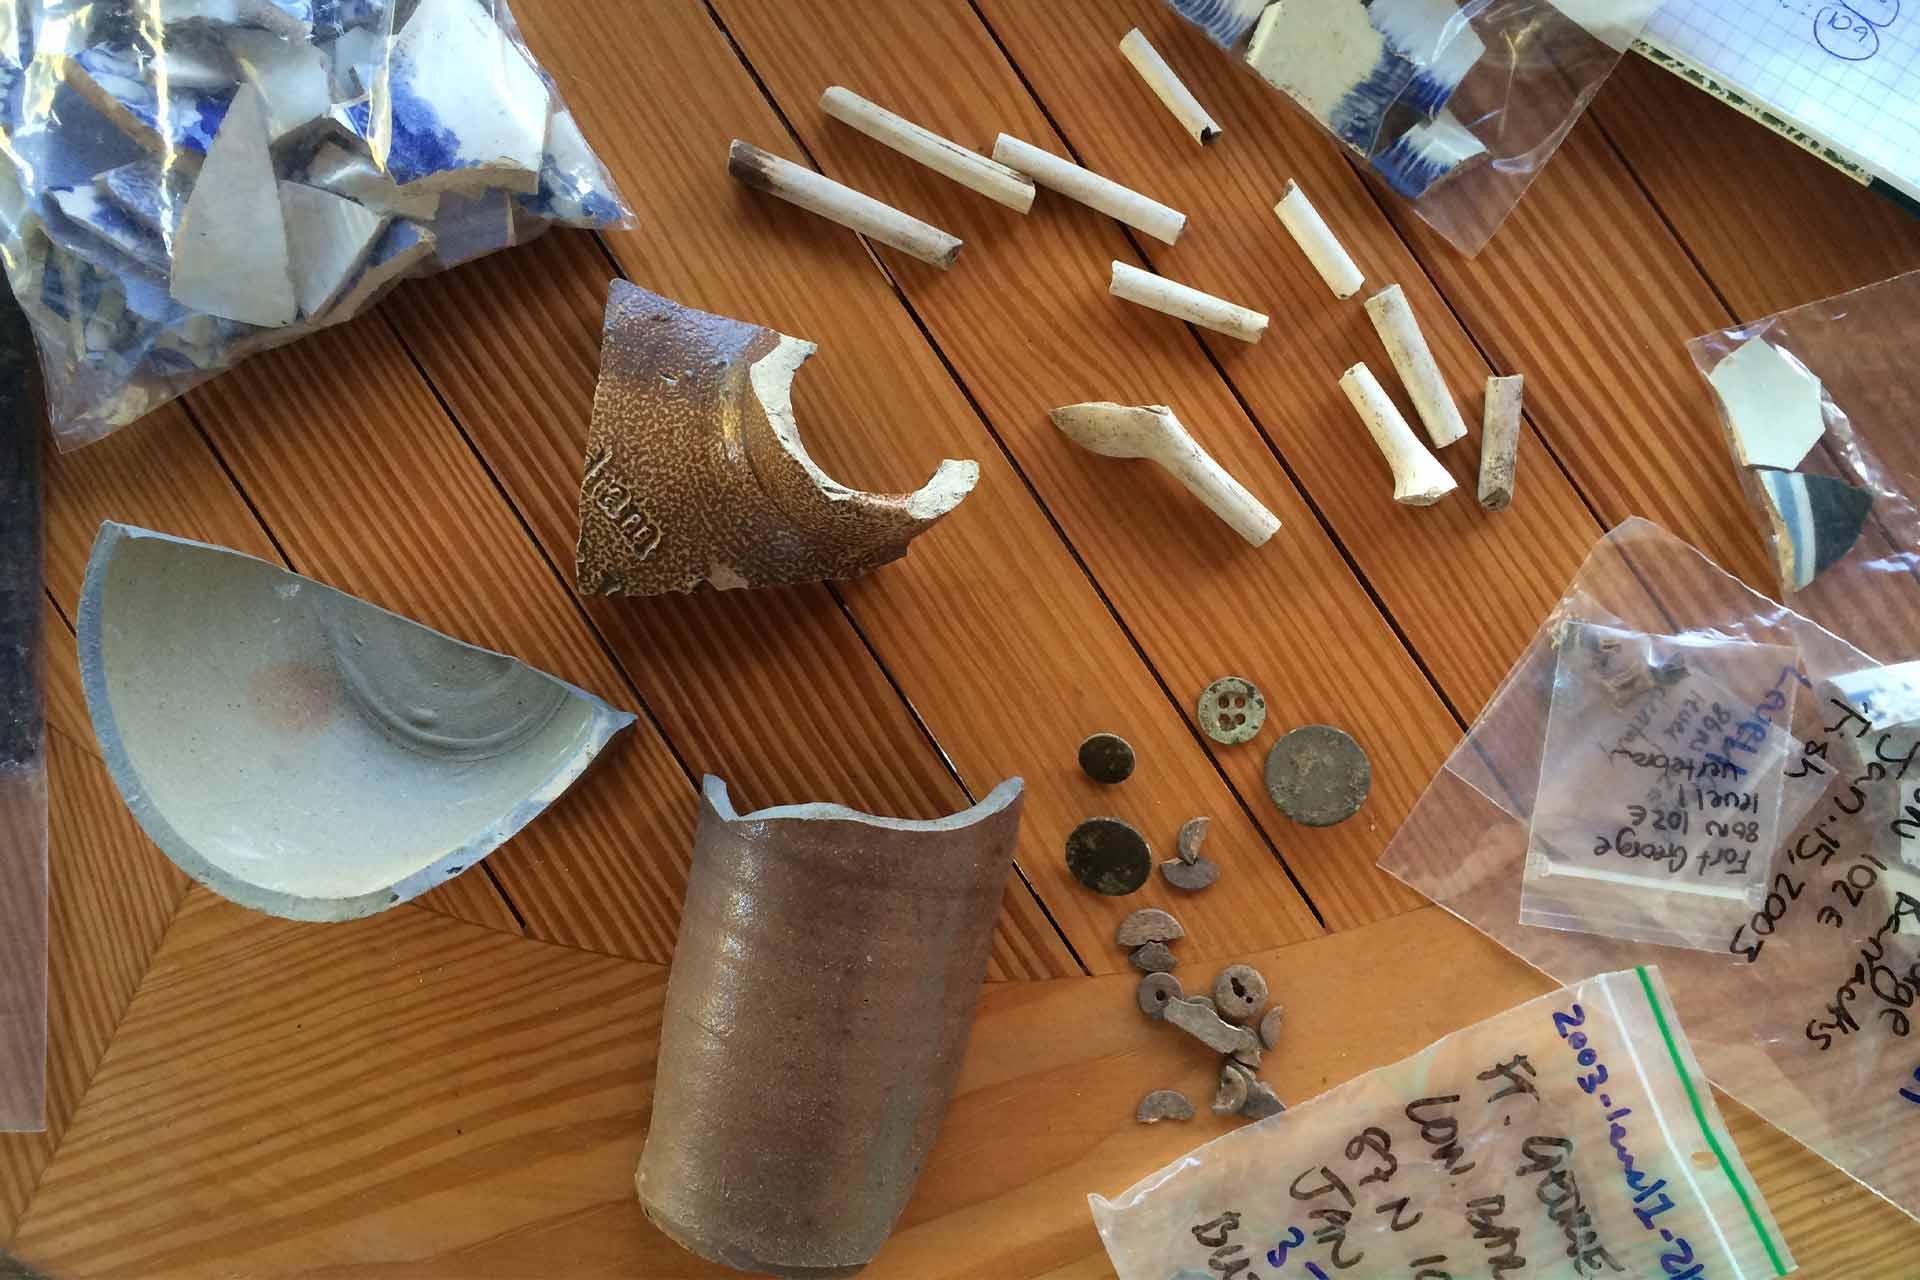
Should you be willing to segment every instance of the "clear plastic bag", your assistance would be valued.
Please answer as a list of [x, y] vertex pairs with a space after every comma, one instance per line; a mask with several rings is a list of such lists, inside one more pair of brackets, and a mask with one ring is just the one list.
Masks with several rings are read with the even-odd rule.
[[1522, 923], [1673, 946], [1716, 950], [1764, 899], [1772, 851], [1778, 846], [1783, 766], [1795, 743], [1787, 730], [1798, 685], [1796, 650], [1700, 635], [1665, 636], [1610, 627], [1566, 616], [1554, 631], [1555, 673], [1520, 905]]
[[1491, 239], [1644, 26], [1659, 0], [1167, 0], [1168, 4], [1318, 122], [1458, 249], [1474, 255]]
[[1111, 1201], [1090, 1195], [1094, 1217], [1120, 1280], [1278, 1280], [1355, 1275], [1438, 1280], [1506, 1274], [1757, 1279], [1788, 1274], [1795, 1266], [1778, 1228], [1724, 1126], [1655, 969], [1599, 975], [1454, 1033], [1410, 1058], [1359, 1077], [1286, 1112], [1212, 1140]]
[[9, 280], [35, 331], [57, 442], [69, 449], [121, 427], [241, 359], [360, 313], [396, 282], [531, 239], [553, 223], [597, 227], [626, 223], [630, 213], [548, 78], [527, 50], [504, 0], [21, 0], [0, 7], [0, 245]]
[[[1914, 667], [1887, 667], [1830, 631], [1752, 591], [1665, 530], [1635, 518], [1600, 539], [1558, 605], [1391, 842], [1379, 865], [1557, 980], [1567, 982], [1634, 964], [1659, 963], [1708, 1077], [1738, 1100], [1911, 1215], [1920, 1216], [1919, 1041], [1912, 1033], [1920, 991], [1920, 874], [1901, 861], [1902, 847], [1920, 828], [1920, 735], [1910, 721], [1920, 696]], [[1780, 679], [1800, 686], [1783, 726], [1797, 743], [1783, 774], [1781, 831], [1762, 902], [1709, 953], [1523, 925], [1519, 906], [1530, 823], [1537, 807], [1556, 659], [1552, 638], [1566, 616], [1599, 619], [1630, 630], [1709, 636], [1795, 650], [1798, 663]]]
[[1777, 569], [1779, 596], [1794, 608], [1890, 660], [1920, 656], [1920, 405], [1920, 381], [1912, 376], [1914, 352], [1920, 348], [1920, 271], [1694, 339], [1688, 345], [1695, 364], [1712, 387], [1740, 483]]

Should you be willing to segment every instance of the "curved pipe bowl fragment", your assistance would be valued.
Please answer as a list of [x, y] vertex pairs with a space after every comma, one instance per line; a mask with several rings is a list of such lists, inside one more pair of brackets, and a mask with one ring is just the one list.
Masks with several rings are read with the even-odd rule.
[[581, 487], [576, 575], [581, 592], [643, 596], [667, 592], [779, 585], [857, 576], [904, 555], [911, 540], [960, 503], [978, 481], [977, 463], [945, 460], [926, 485], [911, 494], [891, 495], [855, 491], [829, 478], [805, 451], [791, 405], [792, 378], [816, 346], [761, 326], [694, 310], [621, 280], [610, 283], [598, 380]]
[[635, 1178], [640, 1201], [650, 1219], [686, 1249], [732, 1268], [792, 1277], [842, 1276], [859, 1271], [878, 1252], [906, 1203], [941, 1122], [963, 1055], [1015, 844], [1023, 798], [1021, 780], [1009, 779], [967, 812], [928, 822], [873, 817], [831, 804], [807, 804], [736, 814], [722, 780], [708, 776], [665, 1004], [650, 1129]]
[[463, 643], [270, 563], [224, 548], [107, 522], [98, 535], [85, 579], [77, 626], [83, 685], [105, 762], [130, 809], [156, 844], [192, 878], [241, 905], [292, 920], [337, 921], [363, 917], [420, 894], [474, 865], [554, 802], [634, 716], [509, 657]]

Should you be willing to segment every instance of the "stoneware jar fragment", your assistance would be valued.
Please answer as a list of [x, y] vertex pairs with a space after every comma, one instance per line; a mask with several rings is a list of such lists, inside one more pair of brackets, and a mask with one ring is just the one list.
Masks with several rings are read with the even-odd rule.
[[634, 717], [514, 659], [471, 646], [267, 562], [223, 548], [108, 522], [102, 526], [88, 567], [77, 622], [79, 658], [89, 709], [105, 763], [131, 810], [157, 845], [190, 876], [240, 905], [295, 920], [336, 921], [365, 916], [422, 893], [472, 866], [550, 805]]
[[893, 1229], [937, 1133], [964, 1051], [1013, 854], [1022, 804], [1022, 782], [1010, 778], [970, 810], [931, 822], [875, 817], [830, 804], [800, 804], [737, 815], [721, 780], [708, 776], [664, 1008], [650, 1128], [635, 1179], [640, 1201], [651, 1221], [690, 1252], [736, 1269], [797, 1277], [847, 1276], [866, 1266]]
[[888, 495], [855, 491], [829, 478], [807, 454], [790, 402], [793, 377], [815, 345], [761, 326], [689, 309], [618, 279], [610, 285], [598, 381], [581, 486], [577, 579], [582, 592], [635, 595], [787, 584], [856, 576], [904, 555], [911, 540], [960, 503], [978, 481], [977, 463], [945, 460], [928, 483], [912, 494]]

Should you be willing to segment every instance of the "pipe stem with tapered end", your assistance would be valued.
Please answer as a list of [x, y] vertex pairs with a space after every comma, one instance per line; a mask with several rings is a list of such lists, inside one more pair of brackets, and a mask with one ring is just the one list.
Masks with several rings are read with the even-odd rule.
[[1119, 44], [1120, 51], [1150, 89], [1193, 139], [1203, 145], [1212, 143], [1223, 132], [1207, 111], [1137, 26], [1130, 30]]
[[1339, 382], [1392, 470], [1395, 483], [1394, 501], [1407, 505], [1430, 506], [1455, 488], [1453, 477], [1423, 445], [1368, 367], [1363, 362], [1348, 369]]
[[1257, 343], [1268, 327], [1269, 316], [1117, 260], [1111, 263], [1110, 293], [1114, 296], [1249, 343]]
[[1478, 496], [1481, 506], [1490, 511], [1504, 510], [1513, 497], [1517, 456], [1518, 438], [1522, 415], [1523, 376], [1489, 376], [1486, 386]]
[[1296, 181], [1289, 180], [1282, 199], [1275, 205], [1274, 212], [1337, 299], [1348, 299], [1363, 286], [1365, 277]]
[[1400, 285], [1393, 284], [1367, 300], [1365, 307], [1436, 449], [1446, 446], [1466, 436], [1467, 427]]
[[1089, 402], [1052, 409], [1050, 418], [1063, 435], [1091, 452], [1114, 458], [1142, 458], [1158, 463], [1251, 545], [1262, 546], [1280, 527], [1280, 521], [1193, 440], [1168, 406], [1127, 406], [1111, 402]]
[[966, 187], [1022, 214], [1028, 212], [1036, 195], [1035, 185], [1026, 175], [957, 144], [878, 105], [839, 85], [825, 89], [819, 104], [825, 114], [905, 156]]
[[996, 140], [992, 159], [1029, 176], [1035, 183], [1066, 196], [1170, 245], [1176, 242], [1185, 226], [1186, 215], [1109, 179], [1002, 132]]
[[728, 166], [730, 174], [744, 185], [782, 199], [943, 270], [950, 269], [964, 243], [955, 236], [803, 166], [796, 164], [735, 138], [730, 145]]

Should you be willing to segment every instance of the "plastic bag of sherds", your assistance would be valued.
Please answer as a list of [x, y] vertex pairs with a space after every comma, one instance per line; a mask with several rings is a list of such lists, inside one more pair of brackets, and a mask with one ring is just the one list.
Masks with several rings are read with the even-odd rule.
[[627, 224], [632, 215], [545, 73], [525, 46], [504, 0], [0, 0], [0, 258], [37, 337], [56, 441], [65, 449], [105, 436], [241, 359], [360, 313], [397, 282], [532, 239], [554, 222], [587, 228]]
[[1788, 1248], [1726, 1129], [1655, 968], [1601, 974], [1456, 1032], [1399, 1063], [1377, 1069], [1278, 1115], [1214, 1139], [1111, 1200], [1089, 1196], [1098, 1229], [1121, 1280], [1327, 1280], [1339, 1276], [1448, 1280], [1513, 1275], [1760, 1280], [1794, 1270]]
[[1165, 0], [1174, 9], [1332, 135], [1461, 251], [1475, 254], [1492, 238], [1658, 6], [1658, 0]]

